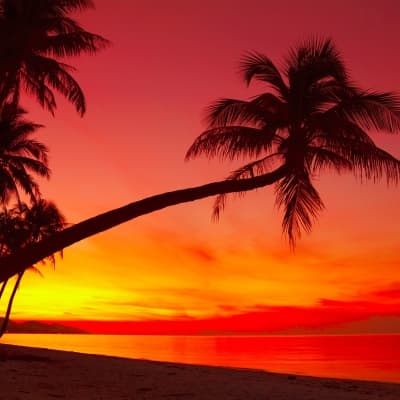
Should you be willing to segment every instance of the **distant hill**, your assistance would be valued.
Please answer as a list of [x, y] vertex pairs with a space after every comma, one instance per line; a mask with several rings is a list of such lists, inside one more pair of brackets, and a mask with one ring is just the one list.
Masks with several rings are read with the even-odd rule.
[[[7, 333], [42, 333], [65, 334], [83, 334], [88, 333], [82, 329], [61, 325], [63, 324], [51, 323], [46, 323], [35, 321], [16, 322], [10, 321], [8, 326]], [[3, 321], [0, 319], [0, 323]]]
[[322, 334], [331, 335], [329, 334], [337, 335], [360, 334], [400, 334], [400, 317], [396, 316], [376, 316], [366, 319], [338, 324], [322, 327], [295, 327], [275, 332], [282, 335], [318, 335]]

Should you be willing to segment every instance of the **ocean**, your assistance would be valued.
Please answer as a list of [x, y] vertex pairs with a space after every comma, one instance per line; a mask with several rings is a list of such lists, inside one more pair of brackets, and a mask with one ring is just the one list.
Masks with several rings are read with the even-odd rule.
[[360, 335], [338, 336], [157, 336], [111, 335], [49, 334], [6, 334], [0, 341], [2, 343], [114, 356], [131, 358], [194, 364], [259, 369], [275, 372], [316, 376], [395, 382], [400, 382], [400, 335]]

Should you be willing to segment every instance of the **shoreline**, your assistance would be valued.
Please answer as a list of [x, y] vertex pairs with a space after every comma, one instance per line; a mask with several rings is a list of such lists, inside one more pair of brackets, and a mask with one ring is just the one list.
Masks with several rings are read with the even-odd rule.
[[0, 398], [16, 400], [25, 399], [35, 400], [60, 399], [118, 399], [200, 399], [204, 400], [219, 399], [257, 399], [280, 400], [288, 399], [311, 400], [374, 400], [378, 399], [393, 400], [400, 398], [400, 384], [392, 383], [330, 378], [322, 378], [267, 372], [261, 370], [193, 365], [96, 355], [4, 344], [0, 343], [0, 373], [1, 379]]

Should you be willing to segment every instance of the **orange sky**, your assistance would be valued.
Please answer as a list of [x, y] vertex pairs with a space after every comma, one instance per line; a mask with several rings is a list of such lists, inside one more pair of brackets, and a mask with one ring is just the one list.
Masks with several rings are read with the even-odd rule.
[[[266, 188], [240, 199], [232, 199], [218, 224], [211, 222], [212, 200], [208, 199], [154, 213], [75, 245], [65, 251], [64, 260], [57, 263], [56, 271], [43, 266], [44, 278], [27, 273], [15, 302], [13, 319], [137, 321], [172, 321], [156, 326], [171, 327], [171, 331], [185, 331], [194, 326], [201, 330], [236, 330], [246, 324], [249, 331], [277, 331], [302, 326], [320, 326], [368, 319], [371, 332], [386, 319], [388, 331], [399, 329], [400, 305], [400, 188], [387, 188], [385, 184], [359, 184], [350, 176], [323, 174], [316, 184], [327, 207], [311, 234], [301, 240], [295, 254], [291, 254], [279, 228], [281, 216], [274, 205], [273, 190]], [[260, 0], [152, 1], [116, 1], [96, 0], [97, 10], [86, 12], [78, 18], [88, 30], [100, 33], [112, 41], [113, 46], [95, 57], [84, 57], [70, 61], [80, 70], [76, 75], [87, 96], [88, 110], [83, 120], [75, 114], [73, 108], [61, 99], [55, 119], [44, 112], [31, 100], [25, 101], [32, 119], [45, 125], [39, 136], [51, 149], [52, 180], [42, 185], [45, 196], [55, 201], [71, 223], [151, 194], [208, 182], [226, 177], [234, 166], [214, 161], [199, 160], [183, 163], [184, 152], [204, 127], [201, 122], [203, 108], [218, 97], [246, 98], [256, 93], [255, 89], [247, 89], [237, 74], [238, 60], [245, 50], [257, 50], [265, 53], [279, 64], [289, 48], [300, 40], [316, 34], [333, 37], [356, 81], [365, 88], [400, 91], [398, 37], [400, 10], [397, 0], [376, 2], [352, 1], [321, 2], [311, 1], [269, 2]], [[376, 139], [381, 146], [400, 158], [400, 136], [379, 135]], [[190, 321], [179, 328], [167, 324]], [[99, 325], [86, 326], [99, 331]]]

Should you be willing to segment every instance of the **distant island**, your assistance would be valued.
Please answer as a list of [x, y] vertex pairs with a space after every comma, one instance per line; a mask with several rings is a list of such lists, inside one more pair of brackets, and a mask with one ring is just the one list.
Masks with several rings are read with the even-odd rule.
[[74, 324], [75, 321], [10, 321], [7, 333], [13, 333], [84, 334], [157, 335], [179, 335], [222, 336], [273, 335], [285, 336], [300, 335], [352, 335], [375, 334], [400, 334], [400, 316], [374, 316], [358, 320], [338, 323], [327, 323], [322, 325], [308, 324], [301, 324], [288, 328], [275, 329], [265, 326], [258, 330], [249, 330], [244, 327], [240, 329], [232, 329], [232, 325], [216, 327], [216, 321], [212, 319], [208, 320], [198, 320], [190, 319], [186, 321], [163, 320], [151, 321], [113, 321], [111, 325], [109, 321], [85, 321], [84, 329]]
[[[81, 329], [75, 327], [71, 327], [56, 323], [47, 323], [35, 321], [30, 321], [16, 322], [10, 321], [8, 326], [7, 333], [38, 333], [61, 334], [86, 334], [89, 333]], [[0, 323], [3, 321], [0, 319]]]

